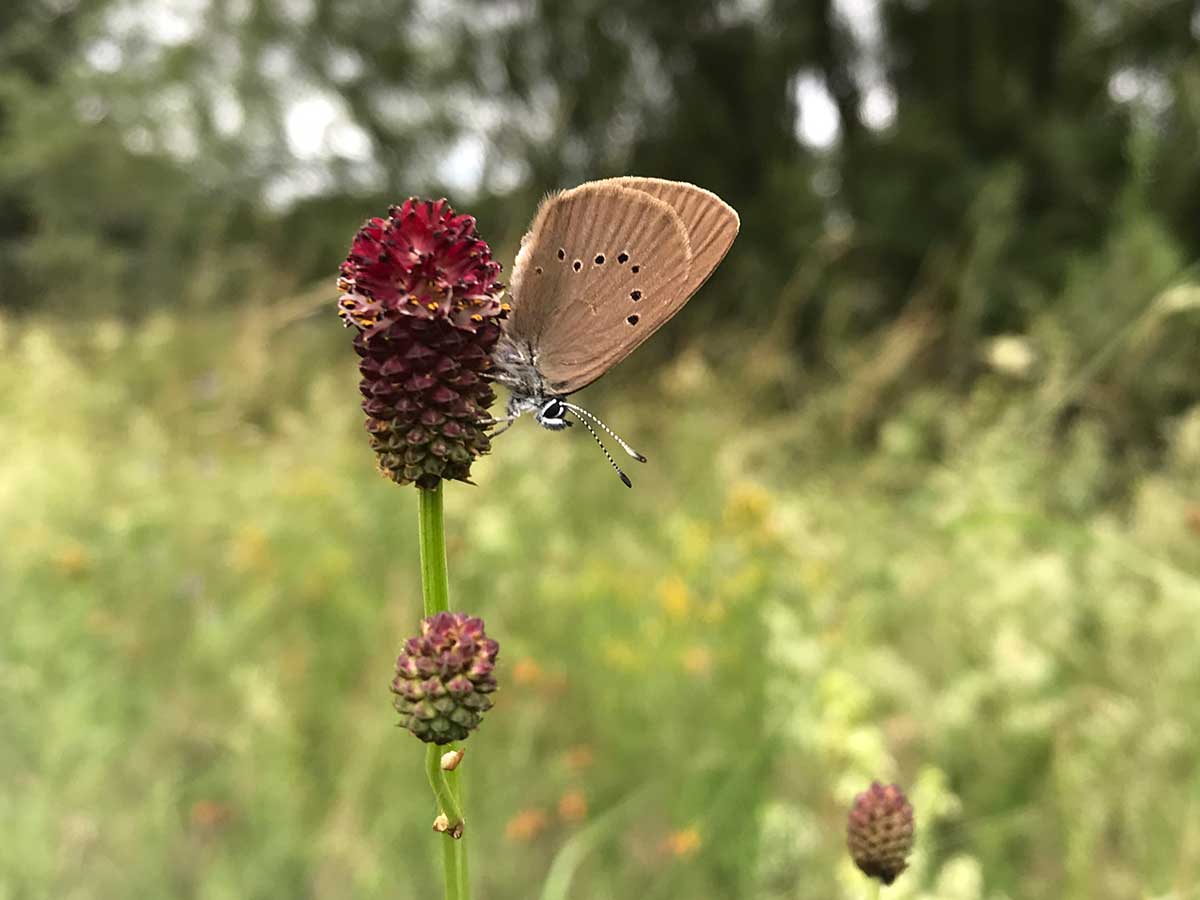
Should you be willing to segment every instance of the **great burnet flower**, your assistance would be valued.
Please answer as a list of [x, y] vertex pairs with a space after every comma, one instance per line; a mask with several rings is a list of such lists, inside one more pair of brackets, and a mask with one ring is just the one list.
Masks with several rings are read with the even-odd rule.
[[901, 788], [894, 784], [886, 786], [874, 781], [870, 788], [857, 796], [848, 816], [847, 843], [853, 862], [867, 875], [878, 879], [885, 885], [890, 885], [907, 866], [907, 858], [913, 847], [914, 837], [913, 809]]
[[488, 410], [496, 396], [485, 377], [507, 308], [501, 301], [500, 264], [492, 260], [489, 245], [477, 236], [474, 217], [456, 214], [444, 199], [432, 202], [412, 198], [391, 209], [387, 218], [370, 218], [358, 232], [339, 274], [339, 317], [357, 332], [353, 345], [360, 357], [361, 389], [371, 446], [377, 452], [380, 469], [395, 482], [433, 488], [443, 479], [468, 480], [472, 461], [490, 449]]
[[406, 641], [396, 663], [396, 676], [391, 686], [401, 724], [422, 741], [441, 744], [464, 739], [479, 724], [483, 713], [493, 706], [489, 695], [498, 687], [493, 671], [498, 650], [497, 642], [486, 637], [483, 620], [458, 613], [444, 612], [422, 619], [419, 635]]

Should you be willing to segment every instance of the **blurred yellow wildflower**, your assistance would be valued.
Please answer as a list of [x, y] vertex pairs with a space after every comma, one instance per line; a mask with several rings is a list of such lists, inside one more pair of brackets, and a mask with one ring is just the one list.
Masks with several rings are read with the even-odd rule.
[[667, 616], [674, 620], [682, 620], [689, 615], [692, 605], [690, 594], [687, 584], [678, 576], [672, 576], [660, 584], [659, 589], [660, 604]]
[[531, 808], [519, 812], [509, 820], [505, 827], [505, 835], [508, 840], [518, 843], [528, 843], [540, 835], [545, 829], [548, 823], [547, 815], [541, 810]]
[[572, 823], [581, 821], [587, 816], [588, 807], [584, 794], [578, 790], [572, 790], [563, 794], [558, 803], [558, 816], [564, 822]]
[[702, 839], [699, 831], [694, 825], [683, 829], [674, 831], [664, 840], [663, 845], [666, 851], [677, 858], [687, 857], [693, 854], [701, 847]]

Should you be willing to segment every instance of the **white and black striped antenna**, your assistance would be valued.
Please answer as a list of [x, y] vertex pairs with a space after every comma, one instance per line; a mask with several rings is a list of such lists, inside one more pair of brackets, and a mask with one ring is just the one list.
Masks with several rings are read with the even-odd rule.
[[586, 419], [580, 419], [604, 454], [606, 458], [619, 476], [622, 481], [628, 488], [632, 488], [632, 483], [628, 476], [624, 473], [610, 453], [602, 442], [599, 436]]
[[629, 456], [642, 463], [647, 462], [646, 457], [633, 448], [595, 415], [580, 406], [563, 400], [562, 405], [573, 412], [590, 419], [598, 425], [618, 443]]

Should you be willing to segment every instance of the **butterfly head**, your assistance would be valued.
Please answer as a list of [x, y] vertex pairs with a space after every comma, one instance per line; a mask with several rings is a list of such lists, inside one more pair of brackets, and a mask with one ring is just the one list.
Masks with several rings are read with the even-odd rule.
[[566, 418], [567, 412], [567, 406], [562, 398], [550, 397], [535, 411], [535, 420], [545, 428], [554, 431], [563, 430], [573, 424]]

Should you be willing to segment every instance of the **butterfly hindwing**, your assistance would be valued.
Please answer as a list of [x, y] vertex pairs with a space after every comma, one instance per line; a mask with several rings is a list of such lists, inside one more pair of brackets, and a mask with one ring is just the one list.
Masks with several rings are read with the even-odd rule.
[[739, 231], [740, 221], [736, 211], [712, 192], [688, 183], [637, 176], [625, 176], [606, 180], [602, 184], [612, 183], [646, 192], [669, 204], [680, 217], [688, 233], [691, 261], [687, 288], [689, 295], [694, 294], [712, 273], [730, 248]]

